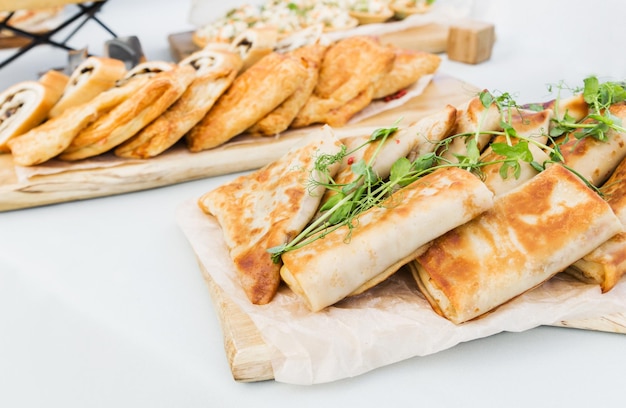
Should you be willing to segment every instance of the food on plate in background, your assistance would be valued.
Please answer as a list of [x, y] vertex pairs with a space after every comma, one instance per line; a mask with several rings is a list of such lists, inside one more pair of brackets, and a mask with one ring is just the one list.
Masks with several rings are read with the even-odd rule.
[[349, 14], [358, 20], [359, 24], [383, 23], [393, 17], [394, 13], [390, 7], [390, 0], [354, 0], [348, 3]]
[[0, 93], [0, 152], [4, 152], [9, 150], [7, 143], [12, 139], [36, 127], [46, 119], [51, 109], [61, 96], [62, 87], [58, 85], [58, 80], [64, 81], [64, 78], [52, 75], [46, 75], [44, 81], [23, 81], [15, 84]]
[[422, 14], [430, 11], [432, 7], [436, 0], [391, 0], [390, 8], [393, 10], [395, 17], [399, 19], [403, 19], [411, 15], [416, 14]]
[[66, 109], [89, 101], [102, 92], [113, 87], [127, 72], [125, 64], [120, 60], [109, 58], [92, 56], [81, 62], [72, 73], [60, 99], [49, 112], [49, 117], [53, 118], [63, 113]]
[[[56, 6], [54, 7], [48, 7], [33, 9], [21, 9], [14, 11], [12, 17], [6, 22], [12, 27], [31, 33], [41, 33], [52, 30], [60, 24], [59, 17], [64, 10], [64, 6]], [[0, 30], [0, 38], [5, 37], [11, 37], [15, 35], [11, 30]], [[4, 20], [9, 16], [10, 12], [6, 11], [0, 11], [0, 21]]]

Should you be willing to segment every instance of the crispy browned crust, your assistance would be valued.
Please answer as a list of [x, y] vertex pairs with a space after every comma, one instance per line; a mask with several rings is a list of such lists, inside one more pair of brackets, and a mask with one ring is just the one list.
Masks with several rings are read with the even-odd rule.
[[307, 71], [302, 59], [276, 53], [271, 53], [263, 58], [235, 79], [230, 87], [201, 121], [192, 128], [186, 136], [188, 147], [193, 152], [205, 150], [221, 145], [246, 130], [277, 107], [293, 94], [299, 85], [307, 77]]
[[366, 106], [363, 102], [369, 96], [368, 104], [373, 94], [373, 84], [391, 70], [395, 56], [394, 51], [388, 47], [381, 45], [376, 38], [365, 36], [358, 36], [341, 40], [330, 46], [324, 57], [320, 71], [318, 82], [313, 93], [291, 124], [295, 128], [307, 126], [314, 123], [329, 123], [334, 120], [338, 123], [344, 123], [357, 112], [359, 107]]
[[289, 97], [280, 105], [266, 116], [260, 120], [248, 130], [249, 133], [267, 136], [275, 135], [286, 130], [304, 105], [311, 95], [318, 81], [320, 65], [327, 46], [317, 44], [309, 45], [290, 52], [294, 57], [303, 58], [307, 71], [307, 76], [290, 97]]
[[195, 70], [188, 66], [182, 66], [156, 75], [148, 80], [142, 88], [80, 132], [72, 141], [68, 147], [59, 157], [64, 160], [77, 160], [97, 155], [107, 151], [127, 140], [162, 113], [182, 95], [195, 76]]
[[169, 109], [134, 136], [115, 148], [115, 154], [120, 157], [146, 159], [160, 154], [172, 146], [179, 140], [196, 124], [200, 121], [213, 106], [217, 100], [232, 83], [242, 65], [241, 57], [234, 53], [211, 50], [204, 50], [196, 53], [184, 60], [179, 64], [193, 66], [196, 70], [196, 77], [183, 94]]
[[419, 80], [421, 77], [435, 73], [439, 67], [441, 59], [438, 55], [414, 50], [403, 49], [394, 47], [395, 56], [392, 68], [388, 73], [382, 76], [374, 84], [374, 88], [373, 99], [378, 99], [395, 93], [408, 87]]

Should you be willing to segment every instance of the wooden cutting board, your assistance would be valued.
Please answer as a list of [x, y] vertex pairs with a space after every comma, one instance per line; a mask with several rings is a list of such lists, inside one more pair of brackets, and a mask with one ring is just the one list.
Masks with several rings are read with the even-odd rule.
[[[19, 178], [10, 154], [0, 154], [0, 211], [12, 210], [118, 194], [165, 186], [192, 180], [258, 168], [278, 158], [311, 128], [305, 128], [286, 132], [279, 137], [259, 138], [241, 137], [218, 148], [198, 153], [190, 153], [181, 145], [155, 158], [144, 160], [132, 160], [116, 159], [116, 165], [91, 168], [68, 167], [65, 171], [39, 175], [23, 180]], [[338, 136], [367, 135], [376, 127], [390, 126], [399, 118], [403, 118], [403, 124], [408, 124], [443, 107], [447, 103], [460, 104], [471, 98], [476, 93], [476, 88], [457, 79], [438, 73], [423, 94], [410, 100], [402, 106], [383, 112], [357, 123], [336, 129]]]

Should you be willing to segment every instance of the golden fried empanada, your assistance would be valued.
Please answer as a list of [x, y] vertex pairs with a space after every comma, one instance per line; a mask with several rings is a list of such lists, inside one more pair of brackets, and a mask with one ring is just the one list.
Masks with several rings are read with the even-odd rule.
[[394, 47], [395, 58], [391, 70], [386, 74], [380, 77], [374, 84], [374, 89], [373, 98], [378, 99], [395, 93], [408, 87], [419, 80], [422, 76], [432, 74], [437, 70], [441, 62], [441, 58], [437, 55], [425, 52], [398, 48]]
[[307, 69], [301, 58], [275, 53], [270, 53], [236, 78], [231, 86], [208, 113], [186, 136], [188, 146], [191, 151], [195, 152], [212, 148], [220, 145], [246, 130], [286, 100], [297, 88], [307, 76]]
[[158, 155], [173, 145], [191, 129], [194, 125], [200, 121], [213, 106], [217, 100], [232, 83], [242, 65], [242, 61], [238, 54], [207, 49], [199, 51], [184, 59], [179, 64], [183, 66], [187, 65], [196, 68], [196, 77], [183, 94], [169, 109], [134, 136], [115, 149], [115, 154], [120, 157], [137, 158], [149, 158]]
[[153, 120], [160, 115], [181, 96], [195, 77], [195, 70], [189, 66], [178, 66], [171, 70], [162, 72], [151, 77], [138, 91], [104, 115], [100, 117], [77, 135], [68, 147], [59, 157], [64, 160], [77, 160], [101, 154], [126, 141]]

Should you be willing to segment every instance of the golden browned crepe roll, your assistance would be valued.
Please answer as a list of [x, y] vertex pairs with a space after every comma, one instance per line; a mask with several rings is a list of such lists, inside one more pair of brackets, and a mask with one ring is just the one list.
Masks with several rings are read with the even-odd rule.
[[312, 311], [318, 311], [351, 295], [360, 293], [385, 279], [425, 250], [425, 245], [435, 238], [475, 217], [492, 206], [492, 194], [478, 178], [467, 171], [456, 168], [449, 168], [436, 171], [399, 190], [380, 206], [375, 206], [358, 216], [358, 223], [350, 230], [346, 225], [298, 249], [284, 253], [282, 259], [281, 276], [291, 289], [300, 296]]
[[213, 106], [217, 100], [232, 83], [242, 65], [241, 59], [236, 53], [207, 50], [201, 50], [184, 59], [180, 62], [181, 66], [187, 65], [193, 67], [196, 71], [196, 77], [183, 94], [169, 109], [134, 136], [116, 148], [115, 153], [118, 157], [137, 158], [146, 159], [160, 154], [172, 146], [179, 140], [195, 125], [200, 121]]
[[49, 117], [53, 118], [59, 115], [67, 108], [88, 102], [100, 93], [114, 86], [118, 80], [122, 78], [126, 73], [126, 67], [123, 61], [110, 58], [92, 56], [83, 61], [72, 73], [61, 97], [49, 113]]
[[271, 53], [264, 57], [250, 68], [237, 77], [229, 88], [202, 120], [190, 130], [186, 137], [189, 149], [194, 152], [200, 151], [216, 147], [224, 143], [248, 129], [259, 120], [264, 117], [292, 95], [307, 75], [306, 66], [300, 58], [276, 53]]
[[410, 266], [418, 286], [435, 311], [456, 324], [462, 323], [482, 315], [541, 284], [616, 234], [623, 231], [623, 226], [608, 204], [577, 177], [561, 165], [554, 165], [515, 189], [496, 198], [493, 208], [478, 217], [434, 240], [426, 252], [418, 256]]
[[[614, 236], [594, 250], [577, 261], [565, 271], [585, 282], [599, 284], [603, 293], [611, 290], [626, 272], [626, 233], [622, 232]], [[624, 158], [602, 188], [602, 192], [605, 196], [606, 200], [623, 224], [626, 225], [626, 160]]]
[[50, 110], [58, 100], [60, 96], [58, 88], [48, 87], [43, 83], [36, 81], [24, 81], [13, 85], [8, 88], [0, 94], [0, 152], [9, 150], [7, 143], [13, 138], [23, 134], [35, 127], [45, 120]]
[[[322, 127], [301, 140], [281, 158], [254, 172], [239, 177], [234, 180], [203, 195], [199, 200], [199, 206], [208, 214], [214, 215], [221, 227], [225, 241], [242, 287], [250, 301], [255, 304], [265, 304], [272, 300], [280, 283], [280, 264], [273, 262], [267, 249], [284, 244], [298, 234], [310, 220], [318, 207], [324, 187], [311, 188], [305, 181], [312, 177], [316, 180], [325, 182], [321, 175], [313, 171], [317, 155], [324, 154], [335, 155], [341, 150], [341, 144], [329, 127]], [[337, 165], [328, 167], [331, 177], [336, 171]]]
[[89, 125], [77, 135], [59, 157], [63, 160], [73, 161], [90, 157], [106, 152], [127, 140], [160, 115], [181, 96], [195, 77], [195, 70], [189, 66], [181, 66], [168, 71], [162, 72], [148, 79], [144, 85], [131, 96]]

